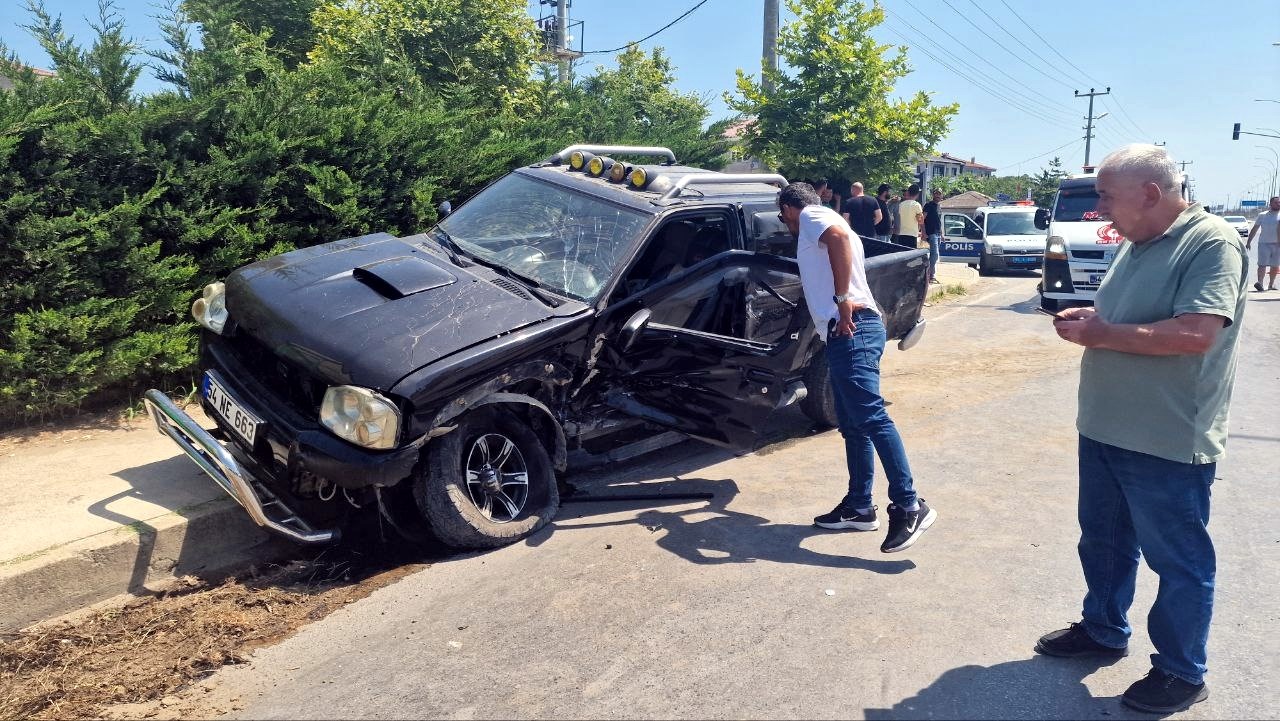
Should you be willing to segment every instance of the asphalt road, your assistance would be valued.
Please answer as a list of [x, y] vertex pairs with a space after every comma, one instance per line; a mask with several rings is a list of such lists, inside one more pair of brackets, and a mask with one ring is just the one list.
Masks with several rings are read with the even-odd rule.
[[[1075, 554], [1075, 396], [1079, 350], [1055, 338], [1047, 317], [1034, 313], [1034, 278], [990, 279], [966, 300], [932, 309], [926, 340], [910, 352], [891, 351], [884, 358], [885, 391], [904, 436], [921, 493], [940, 513], [939, 521], [916, 547], [903, 554], [880, 554], [881, 533], [832, 533], [811, 527], [811, 516], [829, 509], [844, 490], [843, 449], [837, 432], [811, 434], [798, 412], [784, 414], [770, 431], [777, 440], [753, 454], [735, 458], [693, 442], [576, 479], [589, 493], [640, 485], [716, 492], [715, 501], [672, 505], [569, 504], [551, 527], [521, 545], [438, 563], [332, 615], [212, 679], [209, 707], [247, 718], [785, 717], [802, 718], [1152, 718], [1121, 707], [1117, 695], [1149, 669], [1145, 618], [1157, 579], [1143, 568], [1135, 604], [1132, 655], [1109, 666], [1039, 657], [1031, 651], [1038, 635], [1077, 619], [1084, 589]], [[1219, 553], [1219, 596], [1210, 644], [1210, 698], [1180, 718], [1280, 718], [1280, 678], [1272, 635], [1280, 618], [1280, 516], [1274, 491], [1280, 400], [1280, 293], [1252, 295], [1244, 330], [1228, 460], [1220, 464], [1211, 527]], [[876, 502], [887, 506], [880, 480]]]

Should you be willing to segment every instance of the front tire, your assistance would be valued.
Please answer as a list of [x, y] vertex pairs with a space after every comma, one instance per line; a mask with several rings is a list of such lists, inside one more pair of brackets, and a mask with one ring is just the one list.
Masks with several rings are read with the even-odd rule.
[[988, 262], [986, 253], [982, 252], [979, 259], [977, 269], [980, 276], [989, 276], [992, 272]]
[[533, 431], [516, 415], [502, 408], [484, 407], [463, 416], [455, 430], [432, 441], [426, 450], [422, 470], [414, 479], [414, 497], [433, 534], [446, 545], [460, 549], [486, 549], [507, 545], [535, 532], [551, 521], [559, 507], [558, 485], [549, 455]]
[[836, 427], [838, 423], [835, 407], [834, 395], [825, 350], [819, 350], [806, 369], [803, 379], [806, 387], [806, 397], [800, 401], [801, 412], [816, 424], [822, 427]]

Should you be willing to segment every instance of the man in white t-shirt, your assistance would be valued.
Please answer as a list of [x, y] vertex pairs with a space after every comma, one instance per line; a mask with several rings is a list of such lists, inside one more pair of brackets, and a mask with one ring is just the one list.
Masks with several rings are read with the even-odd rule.
[[865, 259], [862, 241], [837, 212], [823, 206], [817, 192], [807, 183], [791, 183], [779, 193], [779, 218], [797, 239], [797, 259], [806, 303], [824, 344], [840, 431], [845, 441], [849, 477], [847, 494], [831, 512], [815, 517], [814, 524], [826, 529], [872, 531], [880, 528], [872, 495], [875, 456], [879, 456], [889, 482], [889, 529], [881, 550], [888, 553], [908, 549], [934, 522], [938, 514], [917, 496], [903, 443], [880, 394], [879, 362], [886, 342], [886, 331], [865, 276]]
[[1251, 247], [1254, 237], [1258, 235], [1257, 268], [1257, 281], [1254, 285], [1255, 291], [1263, 291], [1262, 281], [1269, 267], [1269, 284], [1266, 290], [1276, 290], [1276, 280], [1280, 270], [1280, 196], [1270, 198], [1269, 210], [1260, 214], [1255, 220], [1247, 239], [1246, 248]]

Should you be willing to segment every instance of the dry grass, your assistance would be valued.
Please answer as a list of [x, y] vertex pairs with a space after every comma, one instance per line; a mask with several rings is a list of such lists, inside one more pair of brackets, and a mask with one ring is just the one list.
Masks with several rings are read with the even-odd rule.
[[301, 627], [423, 566], [412, 564], [386, 571], [359, 583], [351, 583], [347, 564], [297, 562], [265, 574], [230, 580], [216, 586], [199, 585], [157, 597], [136, 600], [122, 608], [101, 612], [81, 621], [5, 635], [0, 642], [0, 719], [98, 718], [108, 706], [158, 700], [209, 675], [225, 665], [243, 663], [254, 649], [277, 642]]

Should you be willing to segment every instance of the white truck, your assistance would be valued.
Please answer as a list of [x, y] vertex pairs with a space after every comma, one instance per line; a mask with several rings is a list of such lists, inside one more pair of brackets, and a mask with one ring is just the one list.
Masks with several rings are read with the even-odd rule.
[[[1037, 226], [1047, 227], [1042, 278], [1039, 287], [1041, 307], [1054, 312], [1067, 303], [1078, 302], [1091, 303], [1121, 243], [1125, 240], [1097, 210], [1096, 173], [1067, 176], [1061, 180], [1051, 213], [1043, 210], [1036, 213]], [[1185, 199], [1190, 189], [1184, 173], [1181, 179], [1181, 193]]]
[[965, 263], [977, 268], [981, 276], [1000, 270], [1036, 270], [1042, 266], [1045, 243], [1045, 229], [1036, 225], [1036, 206], [1019, 203], [976, 208], [973, 219], [959, 212], [946, 212], [942, 214], [943, 234], [939, 251], [939, 261]]

